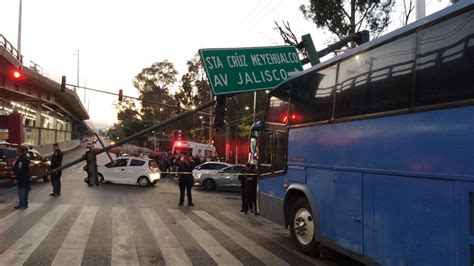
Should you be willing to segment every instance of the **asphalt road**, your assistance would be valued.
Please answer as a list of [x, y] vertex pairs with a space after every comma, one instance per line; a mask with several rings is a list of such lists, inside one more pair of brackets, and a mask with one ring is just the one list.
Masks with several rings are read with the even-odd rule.
[[[240, 193], [224, 191], [209, 192], [193, 188], [194, 207], [178, 206], [179, 189], [173, 179], [163, 179], [154, 187], [144, 188], [128, 185], [106, 184], [96, 187], [88, 187], [83, 181], [85, 173], [82, 169], [84, 162], [63, 171], [62, 184], [62, 196], [50, 198], [51, 184], [40, 181], [33, 184], [29, 199], [29, 209], [17, 211], [13, 209], [18, 200], [15, 192], [0, 196], [0, 265], [157, 265], [348, 265], [357, 264], [344, 256], [339, 255], [323, 260], [310, 257], [299, 253], [294, 246], [288, 231], [260, 216], [240, 214]], [[83, 154], [84, 150], [80, 149], [65, 156], [65, 161], [77, 158]], [[104, 154], [99, 156], [99, 162], [107, 162], [108, 158]]]

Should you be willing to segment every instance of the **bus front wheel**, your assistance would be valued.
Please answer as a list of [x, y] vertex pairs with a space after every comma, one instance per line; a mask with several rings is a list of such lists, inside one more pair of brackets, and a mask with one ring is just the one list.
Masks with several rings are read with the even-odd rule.
[[319, 256], [319, 244], [315, 238], [315, 229], [316, 224], [313, 218], [312, 212], [308, 202], [305, 198], [298, 198], [292, 205], [290, 212], [290, 230], [292, 237], [295, 242], [297, 247], [301, 252], [314, 256]]

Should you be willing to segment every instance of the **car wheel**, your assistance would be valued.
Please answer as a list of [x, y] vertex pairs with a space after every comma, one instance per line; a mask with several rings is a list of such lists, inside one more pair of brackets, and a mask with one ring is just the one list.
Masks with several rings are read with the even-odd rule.
[[210, 179], [206, 179], [203, 183], [203, 186], [205, 190], [215, 190], [216, 188], [216, 182], [214, 180]]
[[138, 184], [142, 187], [150, 186], [150, 182], [148, 178], [143, 176], [139, 178], [137, 182], [138, 182]]
[[44, 177], [43, 176], [43, 180], [45, 183], [49, 181], [49, 180], [48, 176]]
[[291, 235], [296, 244], [298, 250], [304, 253], [314, 256], [319, 256], [319, 244], [315, 238], [316, 224], [314, 220], [312, 212], [308, 202], [305, 198], [298, 198], [292, 205], [290, 212], [290, 229]]

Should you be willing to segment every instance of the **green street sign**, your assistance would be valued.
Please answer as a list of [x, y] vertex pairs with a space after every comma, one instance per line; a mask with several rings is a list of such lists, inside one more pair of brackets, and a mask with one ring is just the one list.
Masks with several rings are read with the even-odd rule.
[[302, 71], [303, 69], [295, 47], [293, 46], [277, 46], [272, 47], [237, 48], [229, 49], [201, 49], [200, 54], [202, 59], [212, 88], [215, 95], [246, 92], [267, 89], [272, 89], [289, 77], [289, 72]]

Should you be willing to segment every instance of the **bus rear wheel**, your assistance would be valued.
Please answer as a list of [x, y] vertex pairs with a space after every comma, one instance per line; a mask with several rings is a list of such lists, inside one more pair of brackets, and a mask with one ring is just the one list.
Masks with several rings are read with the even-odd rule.
[[291, 205], [290, 214], [290, 230], [293, 240], [294, 240], [299, 251], [314, 256], [319, 256], [319, 244], [315, 238], [316, 224], [314, 220], [312, 212], [308, 202], [305, 198], [299, 198]]

